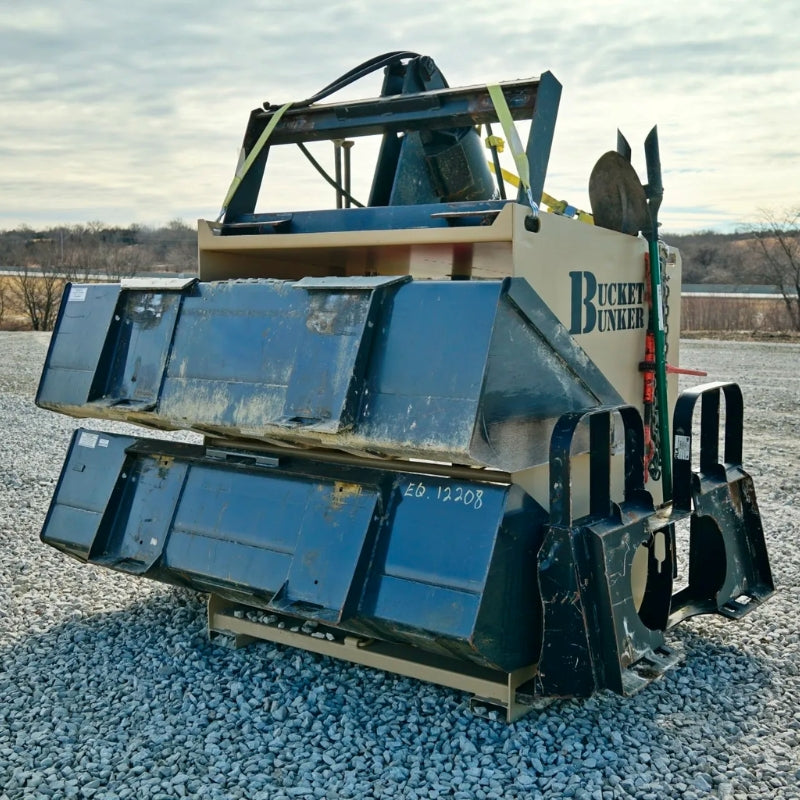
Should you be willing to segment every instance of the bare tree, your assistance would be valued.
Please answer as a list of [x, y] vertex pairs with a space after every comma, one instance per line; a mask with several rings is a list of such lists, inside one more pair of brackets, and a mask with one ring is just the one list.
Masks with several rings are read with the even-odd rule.
[[14, 268], [17, 272], [3, 282], [6, 315], [23, 314], [33, 329], [44, 330], [53, 327], [58, 311], [59, 299], [66, 281], [87, 283], [108, 278], [113, 280], [153, 270], [195, 271], [197, 259], [197, 231], [177, 218], [160, 228], [151, 228], [133, 224], [125, 227], [111, 226], [97, 220], [81, 224], [55, 226], [40, 231], [24, 225], [12, 230], [0, 230], [0, 264]]
[[56, 242], [52, 237], [31, 239], [21, 248], [18, 259], [19, 272], [10, 278], [10, 294], [15, 302], [25, 313], [33, 329], [39, 331], [51, 330], [55, 322], [65, 282], [65, 277], [59, 265], [60, 257], [60, 242]]
[[33, 330], [40, 331], [52, 330], [55, 322], [65, 282], [64, 278], [56, 271], [52, 269], [40, 269], [35, 266], [24, 265], [21, 269], [19, 274], [13, 277], [13, 290], [19, 303], [27, 315]]
[[795, 209], [780, 215], [767, 211], [761, 212], [762, 222], [751, 231], [753, 245], [758, 257], [758, 265], [763, 279], [776, 287], [782, 296], [789, 318], [794, 329], [800, 331], [800, 209]]
[[103, 264], [103, 272], [107, 277], [117, 281], [122, 278], [129, 277], [143, 270], [146, 265], [145, 254], [142, 248], [136, 245], [116, 245], [108, 249]]
[[717, 233], [707, 230], [689, 234], [664, 234], [665, 241], [679, 249], [682, 257], [684, 283], [741, 283], [743, 264], [741, 260], [740, 248], [734, 235]]
[[60, 243], [59, 262], [62, 272], [72, 280], [83, 282], [88, 282], [95, 278], [103, 263], [102, 246], [103, 223], [96, 221], [92, 221], [84, 225], [77, 224], [65, 229], [59, 229]]
[[196, 269], [197, 261], [197, 234], [194, 228], [186, 224], [181, 219], [177, 218], [170, 221], [167, 226], [158, 231], [168, 246], [165, 261], [170, 271], [179, 272], [191, 272]]

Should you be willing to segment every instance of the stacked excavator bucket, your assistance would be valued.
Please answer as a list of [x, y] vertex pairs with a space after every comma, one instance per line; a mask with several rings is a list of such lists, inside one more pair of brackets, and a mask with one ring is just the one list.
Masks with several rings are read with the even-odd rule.
[[[402, 52], [371, 63], [386, 68], [381, 98], [342, 105], [305, 104], [254, 110], [243, 143], [249, 169], [237, 177], [220, 223], [199, 222], [199, 276], [67, 287], [36, 397], [39, 406], [77, 417], [125, 421], [146, 427], [200, 432], [203, 445], [77, 429], [41, 535], [44, 541], [86, 562], [210, 593], [209, 632], [235, 640], [268, 639], [457, 687], [505, 708], [509, 720], [551, 696], [585, 696], [601, 688], [632, 692], [677, 660], [664, 637], [670, 626], [692, 614], [714, 612], [737, 617], [771, 594], [773, 587], [752, 483], [741, 467], [741, 392], [733, 384], [710, 384], [676, 401], [673, 495], [648, 473], [650, 425], [643, 425], [642, 374], [647, 318], [644, 239], [538, 211], [494, 189], [474, 126], [510, 117], [532, 119], [527, 149], [532, 197], [541, 197], [560, 89], [552, 75], [502, 86], [508, 109], [498, 108], [485, 87], [450, 90], [431, 60]], [[337, 160], [337, 209], [316, 212], [256, 213], [255, 205], [268, 154], [275, 145], [333, 139], [336, 160], [347, 154], [344, 176]], [[367, 207], [350, 207], [350, 137], [383, 136]], [[689, 524], [688, 581], [678, 587], [681, 539], [675, 531]], [[693, 466], [693, 415], [702, 397], [699, 465]], [[670, 357], [677, 359], [678, 309], [670, 317]], [[668, 264], [673, 298], [679, 293], [680, 261]], [[724, 454], [718, 454], [721, 398], [725, 400]], [[670, 412], [677, 396], [674, 379], [669, 388]]]

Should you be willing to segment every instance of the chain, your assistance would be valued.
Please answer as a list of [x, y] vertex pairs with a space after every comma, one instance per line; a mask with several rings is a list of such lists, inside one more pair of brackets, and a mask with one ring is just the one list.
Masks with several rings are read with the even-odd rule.
[[669, 314], [670, 308], [669, 304], [670, 292], [670, 288], [669, 284], [670, 278], [667, 269], [669, 250], [667, 245], [659, 239], [659, 264], [661, 273], [662, 291], [664, 311], [664, 328], [665, 360], [669, 353]]
[[[652, 450], [650, 459], [648, 463], [648, 471], [651, 478], [655, 481], [660, 480], [662, 472], [659, 417], [661, 410], [658, 405], [656, 393], [653, 404], [652, 411], [651, 432]], [[669, 313], [670, 309], [669, 302], [670, 292], [669, 281], [670, 277], [666, 270], [668, 252], [668, 248], [663, 242], [659, 241], [659, 266], [661, 273], [664, 327], [665, 359], [669, 351]], [[658, 313], [656, 308], [653, 313]]]
[[657, 402], [654, 402], [652, 411], [650, 432], [651, 436], [652, 449], [648, 466], [648, 471], [651, 478], [655, 481], [660, 480], [662, 472], [661, 467], [660, 433], [659, 426], [659, 412]]

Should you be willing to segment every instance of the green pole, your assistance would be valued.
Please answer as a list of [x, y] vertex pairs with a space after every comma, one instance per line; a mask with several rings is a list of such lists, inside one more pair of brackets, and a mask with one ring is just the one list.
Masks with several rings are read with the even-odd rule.
[[650, 276], [650, 284], [652, 308], [652, 323], [655, 347], [655, 373], [658, 414], [659, 445], [662, 470], [662, 494], [665, 503], [672, 500], [672, 474], [670, 428], [667, 382], [667, 372], [663, 294], [658, 238], [658, 212], [663, 196], [663, 192], [657, 126], [654, 126], [645, 140], [645, 150], [648, 178], [647, 194], [651, 225], [647, 238], [649, 246]]

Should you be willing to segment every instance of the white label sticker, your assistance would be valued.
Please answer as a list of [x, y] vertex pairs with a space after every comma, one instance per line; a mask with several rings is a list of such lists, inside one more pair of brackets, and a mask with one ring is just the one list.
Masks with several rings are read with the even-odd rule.
[[101, 447], [107, 448], [109, 444], [109, 440], [104, 438], [100, 438], [98, 441], [98, 446]]
[[662, 294], [662, 287], [660, 283], [657, 287], [657, 310], [659, 322], [659, 327], [663, 332], [665, 327], [664, 316], [664, 310]]
[[93, 433], [85, 432], [85, 431], [81, 433], [78, 441], [78, 445], [82, 447], [95, 448], [97, 444], [98, 439], [98, 435]]
[[68, 298], [68, 302], [82, 302], [86, 300], [88, 286], [71, 286], [70, 293]]
[[676, 460], [683, 461], [689, 461], [691, 457], [691, 436], [676, 435], [674, 439], [674, 456]]
[[156, 547], [158, 544], [158, 539], [154, 537], [150, 539], [150, 546], [152, 547]]

